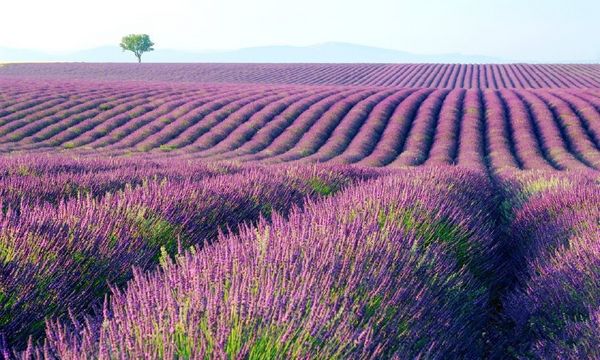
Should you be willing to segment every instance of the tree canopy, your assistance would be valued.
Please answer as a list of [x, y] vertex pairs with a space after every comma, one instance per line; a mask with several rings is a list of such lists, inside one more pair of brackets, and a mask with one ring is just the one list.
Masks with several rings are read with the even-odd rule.
[[144, 52], [154, 51], [154, 43], [152, 42], [147, 34], [130, 34], [122, 38], [120, 45], [123, 51], [132, 51], [138, 60], [138, 63], [141, 63], [141, 57]]

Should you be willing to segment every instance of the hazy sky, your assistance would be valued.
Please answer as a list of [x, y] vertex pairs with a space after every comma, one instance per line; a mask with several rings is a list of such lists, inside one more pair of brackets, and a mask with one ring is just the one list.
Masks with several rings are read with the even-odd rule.
[[566, 61], [600, 59], [600, 0], [297, 0], [57, 0], [3, 0], [0, 4], [0, 46], [57, 51], [67, 51], [116, 44], [127, 33], [148, 33], [158, 47], [187, 50], [228, 49], [267, 45], [307, 45], [331, 41], [341, 41], [427, 54], [442, 53], [478, 54], [505, 58], [509, 60]]

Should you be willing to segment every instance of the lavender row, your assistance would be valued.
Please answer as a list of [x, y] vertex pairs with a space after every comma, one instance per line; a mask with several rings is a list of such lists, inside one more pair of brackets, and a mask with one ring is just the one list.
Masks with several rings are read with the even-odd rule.
[[0, 218], [1, 280], [0, 331], [6, 335], [10, 343], [22, 344], [30, 335], [37, 336], [43, 331], [45, 317], [63, 314], [70, 308], [74, 313], [81, 313], [100, 301], [108, 289], [108, 284], [121, 285], [130, 277], [132, 265], [147, 270], [157, 263], [162, 251], [168, 257], [192, 245], [200, 247], [212, 242], [220, 231], [235, 230], [239, 223], [257, 220], [259, 216], [268, 216], [273, 212], [286, 213], [291, 207], [303, 205], [305, 197], [326, 196], [360, 178], [374, 176], [373, 172], [349, 169], [336, 171], [309, 168], [286, 168], [282, 169], [248, 169], [232, 175], [213, 176], [202, 180], [179, 179], [175, 180], [149, 181], [136, 188], [126, 186], [125, 190], [96, 199], [90, 197], [73, 199], [54, 206], [38, 205], [16, 214], [10, 210]]
[[90, 197], [99, 199], [108, 193], [114, 193], [127, 187], [136, 187], [151, 181], [198, 181], [204, 178], [238, 171], [240, 167], [232, 164], [174, 162], [123, 159], [108, 159], [98, 158], [78, 159], [48, 155], [38, 156], [24, 156], [6, 157], [0, 159], [0, 207], [5, 212], [9, 210], [16, 214], [20, 213], [23, 207], [28, 207], [44, 204], [57, 205], [69, 199]]
[[200, 152], [202, 157], [211, 157], [220, 156], [224, 153], [235, 151], [239, 151], [241, 145], [268, 124], [274, 124], [278, 119], [285, 118], [294, 118], [294, 113], [299, 113], [301, 106], [305, 109], [315, 102], [331, 94], [331, 90], [325, 91], [322, 90], [314, 92], [309, 96], [305, 93], [295, 94], [269, 104], [260, 110], [254, 113], [240, 125], [236, 127], [228, 127], [226, 130], [229, 134], [218, 134], [224, 140], [205, 150]]
[[100, 319], [64, 325], [59, 321], [48, 323], [46, 345], [38, 348], [30, 347], [23, 357], [92, 358], [266, 358], [330, 358], [481, 357], [484, 351], [481, 335], [488, 316], [487, 307], [490, 286], [502, 275], [502, 261], [496, 256], [495, 220], [491, 215], [493, 193], [487, 177], [479, 172], [442, 168], [398, 173], [348, 190], [337, 196], [308, 206], [304, 212], [293, 211], [287, 220], [277, 214], [271, 222], [261, 221], [256, 228], [244, 227], [237, 236], [223, 237], [214, 245], [164, 263], [161, 270], [150, 274], [138, 273], [125, 291], [115, 290]]
[[[226, 159], [237, 158], [245, 155], [252, 154], [264, 149], [296, 119], [298, 119], [310, 109], [319, 105], [327, 98], [334, 95], [337, 92], [329, 90], [330, 91], [322, 91], [318, 92], [292, 104], [278, 115], [274, 117], [260, 127], [257, 126], [245, 131], [246, 136], [242, 139], [235, 142], [230, 150], [214, 157], [217, 159]], [[237, 129], [243, 129], [248, 123]], [[227, 144], [227, 140], [220, 144]]]
[[295, 143], [290, 141], [286, 147], [288, 150], [280, 154], [269, 159], [269, 161], [282, 162], [292, 161], [312, 154], [317, 151], [332, 134], [332, 130], [340, 124], [344, 117], [346, 117], [350, 111], [359, 107], [361, 103], [377, 93], [372, 90], [367, 90], [347, 97], [337, 103], [321, 115], [318, 122], [308, 128]]
[[366, 97], [363, 89], [352, 89], [350, 88], [327, 97], [309, 107], [308, 109], [295, 119], [289, 119], [292, 120], [286, 128], [282, 129], [275, 129], [277, 136], [272, 138], [272, 142], [258, 153], [240, 157], [240, 159], [247, 160], [261, 160], [270, 157], [274, 155], [278, 155], [290, 149], [294, 144], [298, 142], [305, 133], [315, 124], [319, 121], [329, 112], [334, 112], [334, 116], [336, 116], [335, 112], [340, 112], [339, 106], [336, 106], [350, 97]]
[[327, 161], [339, 154], [347, 147], [353, 138], [372, 115], [378, 111], [376, 109], [384, 104], [388, 103], [389, 99], [394, 98], [397, 92], [392, 89], [380, 91], [359, 102], [356, 106], [352, 107], [348, 113], [340, 120], [339, 124], [332, 129], [329, 129], [330, 135], [319, 140], [321, 144], [312, 155], [300, 159], [305, 162], [309, 162], [313, 161], [322, 162]]
[[516, 281], [514, 289], [507, 294], [504, 303], [507, 322], [513, 327], [506, 340], [505, 349], [511, 356], [545, 358], [554, 357], [568, 359], [595, 358], [600, 356], [600, 335], [598, 331], [600, 304], [600, 250], [598, 242], [600, 238], [600, 187], [597, 173], [564, 174], [545, 172], [508, 176], [507, 187], [516, 190], [515, 183], [522, 189], [509, 198], [516, 208], [512, 214], [510, 247], [512, 251], [511, 267]]
[[364, 123], [359, 129], [359, 131], [354, 132], [353, 137], [346, 139], [340, 152], [336, 156], [330, 157], [333, 163], [354, 163], [361, 159], [372, 151], [395, 110], [399, 105], [404, 100], [413, 93], [413, 90], [403, 89], [386, 98], [376, 105], [372, 109]]
[[438, 90], [421, 103], [408, 132], [400, 153], [389, 165], [393, 167], [398, 166], [402, 167], [407, 166], [414, 166], [422, 164], [428, 158], [433, 140], [433, 133], [436, 129], [442, 105], [448, 94], [447, 90]]

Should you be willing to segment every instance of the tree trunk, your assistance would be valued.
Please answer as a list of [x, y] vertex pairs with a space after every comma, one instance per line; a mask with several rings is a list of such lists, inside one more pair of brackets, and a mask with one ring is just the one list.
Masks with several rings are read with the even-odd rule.
[[141, 63], [141, 55], [137, 55], [138, 61], [138, 63]]

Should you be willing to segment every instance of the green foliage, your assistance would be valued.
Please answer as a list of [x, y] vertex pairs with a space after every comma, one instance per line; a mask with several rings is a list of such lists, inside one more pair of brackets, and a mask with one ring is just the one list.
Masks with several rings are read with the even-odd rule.
[[109, 235], [107, 244], [109, 248], [110, 249], [114, 249], [119, 242], [119, 238], [117, 234], [113, 232]]
[[165, 253], [173, 257], [177, 252], [178, 248], [177, 238], [180, 233], [180, 228], [157, 215], [152, 213], [149, 209], [144, 208], [140, 208], [133, 217], [133, 220], [136, 226], [137, 234], [147, 243], [160, 250], [156, 255], [155, 261], [156, 260], [164, 259]]
[[151, 150], [151, 147], [147, 145], [144, 145], [140, 146], [136, 146], [136, 151], [141, 152], [147, 152]]
[[242, 324], [238, 316], [234, 314], [232, 321], [231, 331], [227, 339], [226, 346], [225, 350], [229, 359], [236, 359], [239, 353], [242, 348], [243, 339]]
[[476, 244], [470, 241], [468, 233], [458, 225], [452, 223], [450, 219], [443, 218], [437, 219], [423, 209], [417, 207], [407, 208], [391, 207], [385, 211], [378, 212], [378, 221], [379, 227], [383, 229], [388, 222], [395, 223], [409, 230], [414, 231], [418, 238], [423, 241], [415, 244], [419, 249], [426, 249], [431, 243], [442, 243], [446, 245], [453, 254], [459, 267], [466, 266], [475, 276], [483, 276], [477, 256], [478, 250]]
[[426, 337], [422, 337], [415, 341], [415, 349], [419, 350], [424, 348], [425, 345], [429, 343], [429, 339]]
[[123, 51], [132, 51], [138, 60], [139, 63], [141, 63], [141, 57], [144, 52], [154, 51], [154, 43], [152, 42], [147, 34], [130, 34], [122, 38], [120, 45]]
[[160, 250], [159, 263], [162, 268], [167, 268], [168, 265], [171, 258], [169, 254], [164, 246], [161, 246]]
[[191, 337], [187, 333], [182, 322], [175, 324], [175, 330], [173, 334], [174, 341], [176, 348], [176, 354], [178, 359], [191, 359], [193, 354], [193, 349], [194, 343]]
[[202, 334], [205, 340], [206, 346], [205, 359], [209, 359], [211, 358], [213, 354], [212, 355], [215, 345], [215, 341], [212, 332], [209, 327], [208, 323], [208, 319], [205, 317], [203, 317], [200, 322], [199, 326]]
[[249, 359], [277, 359], [281, 354], [281, 347], [282, 345], [279, 338], [273, 334], [266, 332], [258, 338], [251, 347], [249, 353]]
[[364, 315], [365, 319], [367, 320], [375, 315], [379, 310], [383, 299], [381, 295], [376, 295], [376, 296], [369, 298], [366, 305], [365, 304]]
[[309, 185], [314, 192], [322, 196], [327, 196], [333, 194], [337, 189], [333, 186], [327, 183], [321, 179], [317, 177], [312, 177], [308, 182]]
[[33, 169], [32, 169], [25, 165], [19, 165], [17, 168], [12, 171], [9, 171], [9, 175], [10, 174], [21, 176], [40, 176], [40, 174]]
[[260, 211], [263, 216], [268, 217], [273, 213], [273, 207], [272, 205], [268, 203], [265, 203], [260, 205]]
[[41, 262], [48, 261], [54, 261], [58, 257], [58, 253], [47, 248], [43, 246], [40, 235], [28, 234], [25, 240], [27, 244], [29, 251], [26, 258], [19, 256], [19, 258], [15, 258], [16, 261], [20, 261], [27, 262], [31, 264], [37, 264]]
[[4, 313], [4, 315], [0, 315], [0, 326], [5, 325], [11, 321], [12, 315], [10, 311], [6, 311], [11, 309], [16, 302], [16, 298], [15, 294], [8, 294], [0, 289], [0, 310], [2, 310], [0, 313]]
[[288, 334], [286, 342], [282, 341], [288, 329], [284, 326], [272, 325], [261, 328], [253, 332], [255, 340], [250, 344], [247, 358], [259, 360], [268, 359], [291, 359], [306, 358], [312, 348], [318, 354], [318, 349], [322, 348], [324, 344], [321, 340], [310, 335], [310, 333], [302, 329], [295, 330], [292, 334]]
[[76, 263], [83, 264], [85, 263], [87, 259], [87, 255], [82, 252], [78, 251], [74, 251], [71, 256], [72, 256], [72, 258]]
[[571, 182], [567, 179], [561, 179], [553, 177], [548, 178], [541, 178], [537, 180], [525, 185], [523, 192], [526, 196], [530, 196], [535, 194], [541, 192], [553, 189], [566, 189], [572, 186]]
[[159, 149], [162, 151], [168, 152], [177, 149], [177, 146], [173, 145], [162, 144], [164, 145], [160, 145]]
[[16, 256], [16, 252], [14, 248], [7, 243], [4, 243], [3, 239], [0, 238], [0, 264], [7, 264], [13, 260]]

